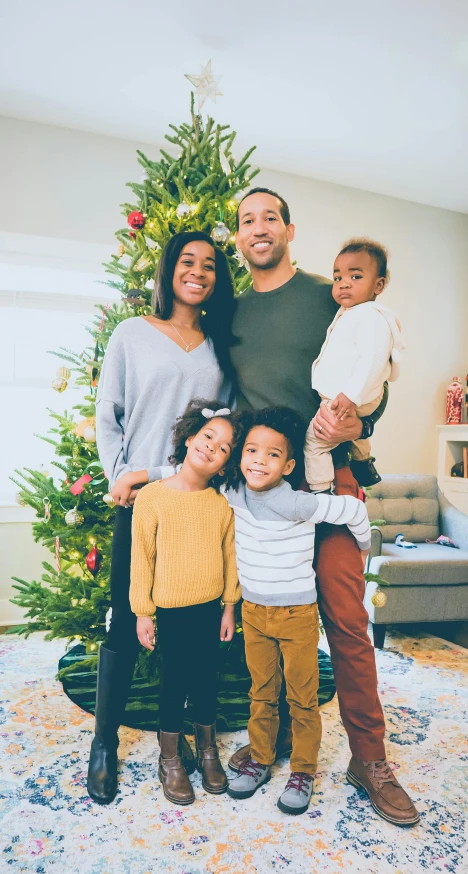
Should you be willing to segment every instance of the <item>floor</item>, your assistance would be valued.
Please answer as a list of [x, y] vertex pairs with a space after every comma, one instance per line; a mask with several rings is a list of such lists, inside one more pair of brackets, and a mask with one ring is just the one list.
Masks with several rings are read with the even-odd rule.
[[[414, 874], [432, 872], [464, 874], [468, 871], [467, 801], [468, 797], [468, 651], [431, 636], [408, 637], [395, 632], [387, 637], [385, 650], [377, 653], [381, 697], [388, 726], [388, 757], [421, 812], [421, 824], [409, 830], [397, 829], [375, 815], [365, 795], [348, 784], [344, 778], [349, 754], [335, 699], [322, 709], [324, 736], [316, 790], [308, 813], [294, 819], [279, 812], [275, 803], [288, 776], [288, 761], [277, 764], [272, 781], [247, 802], [205, 794], [198, 776], [194, 779], [196, 804], [179, 809], [165, 801], [157, 776], [157, 742], [154, 734], [124, 728], [121, 733], [121, 789], [113, 805], [101, 809], [90, 802], [85, 789], [87, 757], [94, 722], [67, 699], [55, 677], [57, 661], [64, 651], [61, 642], [46, 643], [39, 634], [26, 641], [13, 635], [0, 637], [1, 706], [0, 710], [0, 872], [48, 874], [232, 874], [314, 874], [321, 871], [330, 874]], [[247, 735], [243, 732], [219, 736], [223, 762]]]

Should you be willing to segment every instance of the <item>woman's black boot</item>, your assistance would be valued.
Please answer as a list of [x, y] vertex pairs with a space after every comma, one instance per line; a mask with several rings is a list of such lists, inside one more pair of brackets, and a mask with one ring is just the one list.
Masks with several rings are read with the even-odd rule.
[[88, 795], [99, 804], [108, 804], [113, 801], [117, 792], [117, 767], [118, 729], [124, 713], [131, 685], [136, 657], [126, 652], [125, 657], [101, 645], [99, 650], [95, 718], [95, 735], [91, 745], [87, 782]]

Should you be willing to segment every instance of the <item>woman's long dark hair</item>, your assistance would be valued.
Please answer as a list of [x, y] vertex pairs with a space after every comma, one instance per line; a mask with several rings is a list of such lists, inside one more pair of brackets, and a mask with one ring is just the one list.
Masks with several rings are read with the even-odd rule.
[[211, 238], [203, 231], [180, 232], [173, 236], [166, 245], [159, 260], [152, 299], [152, 313], [162, 320], [169, 320], [172, 314], [174, 298], [173, 279], [175, 268], [183, 248], [192, 241], [205, 241], [214, 249], [215, 259], [216, 282], [212, 295], [203, 305], [205, 315], [200, 318], [200, 325], [205, 335], [211, 339], [218, 362], [225, 376], [233, 380], [234, 372], [230, 354], [230, 347], [233, 343], [232, 324], [235, 304], [233, 283], [226, 255], [216, 246]]

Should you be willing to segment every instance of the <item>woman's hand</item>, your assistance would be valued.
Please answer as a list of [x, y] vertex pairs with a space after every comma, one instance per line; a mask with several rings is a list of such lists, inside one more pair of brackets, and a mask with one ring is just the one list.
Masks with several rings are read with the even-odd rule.
[[140, 484], [144, 484], [148, 482], [148, 473], [145, 469], [140, 471], [130, 472], [122, 475], [116, 482], [111, 490], [112, 497], [117, 505], [125, 507], [133, 504], [138, 492], [134, 487]]
[[235, 630], [234, 609], [234, 605], [225, 605], [221, 622], [220, 639], [223, 642], [231, 641], [234, 635]]
[[137, 618], [137, 636], [142, 646], [151, 651], [154, 650], [156, 640], [156, 636], [155, 624], [151, 617], [142, 616]]
[[330, 404], [329, 407], [335, 414], [339, 419], [343, 419], [351, 410], [356, 411], [356, 406], [344, 393], [339, 393], [335, 398]]

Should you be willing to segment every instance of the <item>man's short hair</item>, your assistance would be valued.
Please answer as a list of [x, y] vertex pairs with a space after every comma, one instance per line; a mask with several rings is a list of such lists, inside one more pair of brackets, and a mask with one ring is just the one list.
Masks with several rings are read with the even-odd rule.
[[276, 192], [270, 189], [262, 187], [256, 187], [251, 189], [247, 192], [239, 203], [236, 215], [236, 229], [239, 230], [239, 209], [242, 202], [248, 197], [257, 193], [265, 193], [274, 197], [280, 201], [280, 214], [286, 227], [291, 223], [289, 206], [285, 200]]

